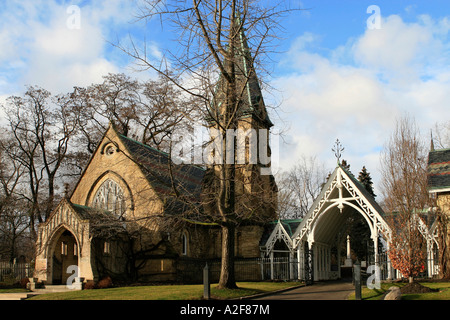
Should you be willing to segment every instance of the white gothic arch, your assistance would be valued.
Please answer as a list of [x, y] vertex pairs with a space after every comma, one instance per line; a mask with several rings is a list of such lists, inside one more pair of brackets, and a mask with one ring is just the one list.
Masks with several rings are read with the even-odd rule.
[[331, 246], [335, 243], [335, 238], [345, 219], [345, 214], [350, 214], [349, 207], [363, 216], [370, 231], [371, 237], [374, 243], [375, 252], [374, 257], [376, 263], [378, 259], [378, 239], [380, 235], [389, 243], [392, 232], [390, 227], [383, 217], [383, 210], [354, 177], [339, 165], [338, 165], [327, 181], [319, 195], [306, 215], [290, 237], [282, 223], [278, 222], [264, 246], [264, 254], [270, 257], [277, 239], [284, 241], [291, 254], [296, 252], [299, 266], [305, 263], [304, 247], [314, 250], [314, 275], [316, 280], [323, 280], [340, 276], [329, 271], [331, 250]]
[[314, 236], [314, 232], [323, 214], [334, 209], [338, 209], [341, 214], [345, 206], [349, 206], [357, 210], [365, 219], [371, 231], [372, 238], [376, 237], [380, 234], [384, 236], [386, 240], [390, 240], [392, 232], [391, 229], [383, 217], [383, 211], [380, 206], [376, 203], [353, 176], [345, 171], [339, 164], [328, 180], [319, 196], [314, 203], [302, 222], [297, 229], [293, 236], [294, 247], [298, 247], [300, 241], [315, 241]]
[[[305, 250], [310, 250], [313, 254], [313, 272], [315, 280], [324, 280], [339, 277], [338, 273], [329, 271], [331, 248], [334, 244], [339, 231], [346, 219], [346, 214], [350, 214], [350, 208], [365, 218], [374, 246], [374, 263], [378, 264], [379, 252], [378, 239], [381, 235], [388, 247], [391, 240], [392, 234], [391, 226], [384, 219], [384, 213], [382, 209], [373, 198], [354, 176], [338, 165], [328, 179], [321, 192], [306, 215], [293, 233], [288, 233], [279, 220], [262, 248], [263, 254], [272, 257], [275, 244], [279, 239], [285, 243], [291, 257], [296, 253], [300, 276], [301, 272], [300, 268], [306, 263]], [[418, 229], [427, 242], [428, 260], [428, 271], [431, 278], [436, 272], [436, 267], [433, 263], [433, 248], [439, 248], [436, 238], [436, 222], [429, 228], [419, 216], [415, 216]], [[394, 271], [387, 260], [387, 272], [386, 276], [390, 278], [394, 276]]]

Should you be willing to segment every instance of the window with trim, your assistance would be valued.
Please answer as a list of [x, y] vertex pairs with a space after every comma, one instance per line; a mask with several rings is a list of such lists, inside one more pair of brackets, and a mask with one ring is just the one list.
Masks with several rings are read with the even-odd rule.
[[119, 184], [113, 180], [109, 179], [102, 183], [102, 184], [97, 191], [94, 197], [92, 206], [95, 208], [106, 210], [111, 212], [119, 218], [123, 219], [126, 209], [126, 204], [123, 191]]
[[110, 156], [114, 154], [115, 153], [115, 149], [117, 149], [112, 145], [108, 145], [105, 149], [105, 154]]

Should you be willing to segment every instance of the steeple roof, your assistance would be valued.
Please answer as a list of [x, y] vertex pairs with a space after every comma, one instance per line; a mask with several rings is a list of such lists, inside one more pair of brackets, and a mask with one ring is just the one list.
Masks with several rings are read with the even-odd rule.
[[[238, 41], [235, 48], [235, 57], [234, 61], [226, 61], [223, 63], [227, 66], [234, 63], [237, 88], [237, 92], [240, 97], [241, 104], [237, 115], [240, 119], [248, 117], [252, 117], [268, 128], [274, 126], [268, 115], [261, 88], [254, 64], [254, 60], [250, 50], [244, 28], [242, 27], [239, 34]], [[212, 106], [214, 116], [218, 113], [222, 105], [226, 100], [225, 92], [228, 84], [221, 74], [216, 89], [216, 94]]]

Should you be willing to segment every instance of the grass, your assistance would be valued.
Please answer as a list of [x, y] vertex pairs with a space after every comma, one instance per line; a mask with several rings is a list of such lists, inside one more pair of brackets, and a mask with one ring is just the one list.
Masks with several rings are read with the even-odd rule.
[[24, 293], [29, 292], [29, 290], [22, 288], [10, 288], [6, 289], [0, 289], [0, 294], [5, 293]]
[[[41, 294], [29, 299], [32, 300], [200, 300], [203, 296], [203, 285], [163, 285], [159, 286], [150, 286], [120, 287], [116, 288], [87, 290], [58, 293]], [[222, 289], [218, 289], [216, 284], [211, 285], [211, 298], [220, 300], [231, 299], [262, 293], [271, 292], [300, 285], [300, 282], [238, 282], [238, 289], [232, 290]]]
[[[414, 294], [402, 294], [402, 300], [450, 300], [450, 282], [419, 282], [425, 286], [433, 289], [437, 289], [440, 291], [428, 293]], [[380, 289], [374, 289], [372, 290], [365, 287], [362, 288], [362, 300], [379, 300], [383, 298], [383, 296], [392, 286], [403, 287], [407, 283], [382, 283]], [[349, 296], [349, 300], [354, 300], [354, 293]]]

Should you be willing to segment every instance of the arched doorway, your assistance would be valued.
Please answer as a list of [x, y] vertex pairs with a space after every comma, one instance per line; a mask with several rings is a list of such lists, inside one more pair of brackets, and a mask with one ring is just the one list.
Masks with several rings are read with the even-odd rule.
[[[360, 260], [365, 259], [367, 264], [379, 265], [379, 255], [382, 251], [379, 242], [380, 236], [389, 240], [391, 232], [390, 228], [384, 220], [382, 209], [353, 176], [338, 166], [324, 186], [321, 193], [293, 235], [293, 247], [298, 250], [298, 255], [301, 256], [301, 250], [307, 250], [312, 256], [310, 268], [314, 276], [314, 280], [325, 280], [341, 278], [347, 276], [341, 272], [349, 265], [351, 273], [352, 260]], [[357, 245], [353, 245], [353, 250], [346, 251], [348, 235], [353, 241], [359, 238]], [[390, 266], [386, 264], [386, 269], [390, 275]], [[344, 263], [348, 258], [349, 264]], [[355, 234], [360, 231], [360, 235]]]
[[52, 248], [51, 252], [49, 252], [50, 256], [51, 274], [51, 284], [66, 284], [67, 280], [73, 273], [73, 269], [69, 268], [71, 266], [79, 266], [79, 253], [78, 244], [73, 234], [66, 228], [62, 228], [55, 236], [54, 244]]

